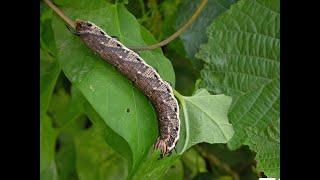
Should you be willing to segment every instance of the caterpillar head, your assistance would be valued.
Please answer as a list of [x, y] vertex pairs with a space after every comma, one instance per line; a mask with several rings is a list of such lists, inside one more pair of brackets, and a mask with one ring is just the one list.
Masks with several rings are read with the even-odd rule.
[[91, 33], [103, 35], [108, 35], [105, 32], [93, 23], [89, 21], [85, 21], [83, 20], [77, 19], [75, 23], [75, 27], [77, 32], [80, 33]]

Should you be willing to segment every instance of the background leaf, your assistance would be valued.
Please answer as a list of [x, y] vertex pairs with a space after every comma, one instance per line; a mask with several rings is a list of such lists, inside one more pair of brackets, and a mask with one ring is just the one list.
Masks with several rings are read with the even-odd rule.
[[57, 166], [55, 160], [55, 144], [58, 133], [58, 131], [53, 127], [52, 120], [48, 115], [47, 112], [56, 81], [57, 81], [60, 70], [59, 64], [56, 62], [54, 45], [50, 44], [49, 41], [54, 38], [52, 31], [48, 30], [51, 28], [43, 28], [45, 25], [50, 27], [52, 12], [46, 5], [40, 4], [40, 10], [41, 15], [40, 22], [40, 175], [41, 179], [55, 180], [59, 178], [58, 177]]
[[[199, 51], [200, 45], [208, 41], [208, 39], [205, 33], [206, 28], [214, 19], [220, 15], [225, 11], [229, 9], [230, 5], [236, 2], [236, 0], [209, 0], [204, 8], [195, 21], [184, 33], [179, 36], [182, 41], [185, 51], [186, 56], [190, 59], [193, 65], [200, 69], [201, 65], [201, 61], [195, 58], [195, 54]], [[201, 2], [200, 0], [185, 0], [179, 7], [176, 20], [176, 24], [175, 29], [177, 30], [186, 23], [196, 10]]]
[[188, 174], [189, 172], [188, 177], [193, 178], [198, 174], [201, 173], [207, 172], [206, 164], [205, 160], [193, 149], [191, 148], [185, 152], [181, 158], [183, 163], [188, 171], [187, 170]]
[[57, 135], [57, 131], [53, 129], [52, 125], [48, 116], [43, 116], [40, 122], [40, 175], [41, 179], [56, 180], [58, 179], [56, 164], [54, 159], [55, 155], [55, 142]]
[[76, 159], [77, 159], [76, 163], [78, 175], [80, 180], [83, 179], [83, 180], [92, 179], [98, 180], [103, 179], [125, 179], [128, 172], [126, 168], [124, 159], [123, 159], [106, 144], [104, 139], [99, 132], [97, 134], [94, 128], [98, 126], [92, 126], [94, 127], [82, 132], [77, 136], [75, 137], [76, 155]]
[[[57, 132], [57, 138], [55, 141], [55, 161], [57, 165], [58, 175], [59, 173], [59, 179], [64, 180], [70, 179], [78, 177], [76, 170], [76, 156], [75, 156], [77, 149], [76, 149], [74, 140], [86, 127], [88, 120], [84, 115], [83, 107], [84, 99], [79, 90], [71, 86], [70, 94], [66, 92], [65, 88], [59, 87], [52, 96], [48, 112], [52, 118], [52, 121], [56, 128]], [[64, 78], [59, 78], [59, 82]]]
[[[232, 149], [238, 148], [243, 144], [247, 144], [253, 149], [251, 139], [248, 138], [248, 129], [256, 128], [262, 132], [271, 123], [280, 121], [278, 117], [280, 110], [280, 94], [279, 90], [280, 84], [280, 19], [279, 0], [273, 0], [272, 1], [260, 0], [251, 1], [245, 0], [240, 0], [207, 28], [207, 33], [209, 37], [209, 42], [201, 47], [200, 51], [196, 56], [205, 62], [204, 69], [200, 72], [203, 79], [202, 87], [206, 87], [211, 92], [217, 94], [221, 93], [233, 96], [233, 102], [229, 112], [228, 116], [235, 129], [235, 133], [232, 139], [228, 142], [228, 146]], [[274, 174], [276, 169], [262, 169], [267, 174]], [[261, 162], [261, 167], [271, 166], [268, 161]], [[274, 146], [274, 152], [278, 152], [278, 147]]]
[[40, 112], [41, 116], [45, 116], [47, 110], [49, 106], [50, 101], [54, 88], [56, 81], [60, 72], [60, 68], [58, 63], [57, 63], [55, 58], [46, 51], [40, 49]]

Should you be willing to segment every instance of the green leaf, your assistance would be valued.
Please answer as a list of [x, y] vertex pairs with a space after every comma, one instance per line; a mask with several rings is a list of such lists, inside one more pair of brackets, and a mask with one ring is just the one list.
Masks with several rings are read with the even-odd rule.
[[[53, 28], [59, 53], [58, 54], [58, 59], [63, 71], [72, 84], [78, 88], [90, 104], [98, 114], [111, 129], [127, 141], [131, 149], [133, 162], [131, 171], [129, 173], [134, 174], [141, 163], [146, 157], [148, 152], [152, 145], [156, 140], [158, 132], [156, 115], [151, 104], [144, 95], [133, 86], [132, 83], [118, 72], [110, 65], [105, 62], [88, 49], [77, 36], [75, 36], [66, 29], [61, 19], [56, 16], [53, 20]], [[147, 32], [140, 30], [140, 26], [134, 17], [127, 11], [123, 5], [113, 5], [101, 0], [87, 2], [74, 0], [66, 2], [60, 2], [59, 6], [62, 11], [73, 19], [79, 19], [88, 20], [95, 23], [103, 29], [110, 35], [116, 35], [126, 45], [147, 45], [141, 40], [152, 36], [148, 35], [140, 35]], [[153, 51], [140, 52], [140, 55], [147, 63], [156, 68], [163, 79], [170, 81], [174, 86], [174, 74], [171, 62], [161, 54]]]
[[184, 176], [182, 175], [184, 175], [183, 170], [183, 165], [181, 161], [179, 160], [177, 160], [170, 168], [162, 178], [164, 180], [183, 180]]
[[181, 116], [181, 127], [180, 138], [181, 140], [178, 144], [178, 150], [182, 149], [181, 152], [182, 153], [192, 146], [201, 142], [214, 143], [227, 143], [232, 137], [234, 132], [232, 126], [228, 121], [227, 113], [232, 100], [231, 97], [223, 95], [211, 95], [207, 90], [203, 89], [199, 89], [194, 96], [189, 97], [176, 94], [181, 103], [180, 118]]
[[68, 125], [69, 127], [61, 131], [59, 135], [59, 147], [57, 153], [56, 151], [55, 159], [57, 166], [57, 167], [59, 174], [59, 180], [65, 180], [74, 179], [77, 177], [76, 168], [76, 152], [74, 140], [74, 137], [78, 135], [77, 134], [74, 130], [73, 132], [68, 130], [66, 132], [66, 129], [71, 129], [71, 127], [77, 123], [73, 122]]
[[[199, 50], [200, 45], [208, 41], [205, 31], [206, 27], [217, 17], [224, 12], [229, 9], [229, 7], [237, 0], [209, 0], [205, 6], [202, 11], [198, 16], [195, 21], [184, 33], [180, 35], [180, 39], [181, 39], [185, 49], [186, 55], [196, 67], [200, 68], [202, 62], [195, 58], [195, 55]], [[175, 29], [177, 30], [186, 23], [196, 10], [202, 1], [200, 0], [194, 1], [196, 0], [186, 0], [179, 8], [179, 10], [176, 15], [177, 16], [176, 21], [176, 25]]]
[[41, 49], [45, 50], [46, 52], [50, 53], [50, 55], [55, 57], [57, 53], [56, 44], [55, 45], [54, 34], [51, 25], [53, 12], [49, 6], [42, 1], [40, 3], [40, 45]]
[[[214, 21], [207, 29], [207, 33], [209, 37], [208, 44], [202, 45], [199, 52], [196, 56], [205, 62], [204, 69], [200, 72], [203, 79], [202, 87], [206, 88], [211, 92], [217, 94], [221, 93], [233, 96], [233, 101], [228, 116], [235, 129], [235, 133], [232, 139], [228, 142], [228, 146], [232, 149], [238, 148], [243, 144], [248, 144], [252, 150], [253, 146], [248, 136], [248, 130], [252, 128], [262, 131], [266, 129], [270, 123], [275, 123], [280, 121], [278, 117], [280, 110], [280, 25], [280, 17], [279, 0], [257, 0], [253, 1], [247, 0], [240, 0], [221, 16]], [[260, 167], [268, 167], [272, 166], [268, 161], [262, 161]], [[267, 174], [274, 174], [278, 171], [274, 169], [264, 169]], [[275, 148], [273, 152], [279, 152]]]
[[185, 152], [182, 157], [182, 161], [185, 166], [190, 171], [190, 175], [189, 173], [188, 177], [192, 178], [196, 176], [196, 175], [200, 173], [207, 172], [206, 163], [204, 159], [192, 148], [191, 148]]
[[94, 126], [91, 127], [94, 127], [84, 131], [75, 137], [76, 153], [76, 166], [78, 174], [79, 179], [82, 180], [95, 179], [93, 180], [108, 179], [125, 179], [128, 173], [125, 162], [120, 156], [109, 147], [108, 147], [103, 138], [100, 134], [96, 132]]
[[57, 79], [60, 72], [60, 68], [54, 57], [50, 55], [47, 51], [40, 49], [40, 112], [41, 116], [45, 116], [46, 113], [49, 106], [50, 101], [54, 88]]
[[42, 180], [57, 180], [58, 176], [55, 161], [54, 159], [55, 143], [57, 135], [57, 131], [52, 127], [51, 120], [48, 116], [43, 116], [40, 120], [40, 176]]
[[258, 163], [257, 169], [260, 170], [264, 171], [265, 175], [269, 177], [273, 177], [278, 178], [280, 177], [280, 160], [279, 162], [280, 156], [280, 119], [276, 120], [278, 121], [273, 121], [266, 129], [262, 131], [259, 129], [255, 127], [251, 127], [247, 129], [247, 133], [249, 137], [251, 145], [252, 150], [257, 151], [256, 160]]
[[105, 140], [109, 146], [110, 147], [121, 155], [124, 159], [128, 160], [128, 165], [129, 165], [128, 169], [130, 170], [132, 165], [132, 156], [129, 144], [120, 136], [109, 127], [99, 115], [92, 107], [88, 102], [84, 104], [85, 111], [91, 121], [95, 127], [96, 132], [100, 132], [100, 136], [104, 137]]
[[51, 161], [50, 165], [40, 173], [40, 179], [43, 180], [56, 180], [60, 179], [58, 177], [55, 161]]
[[178, 159], [181, 156], [174, 153], [170, 157], [166, 157], [160, 160], [158, 160], [160, 152], [160, 149], [157, 150], [152, 152], [150, 156], [146, 159], [145, 160], [135, 174], [131, 177], [129, 175], [129, 179], [137, 180], [144, 179], [162, 179], [159, 177], [162, 177], [168, 170]]
[[239, 96], [238, 100], [231, 111], [229, 113], [229, 117], [234, 125], [235, 130], [236, 130], [234, 138], [228, 142], [229, 147], [233, 149], [238, 147], [249, 139], [245, 130], [251, 127], [260, 128], [258, 129], [263, 130], [268, 126], [268, 124], [274, 121], [278, 121], [277, 117], [280, 111], [280, 82], [278, 78], [271, 81], [260, 88], [256, 90], [251, 91], [241, 96]]
[[[84, 113], [83, 106], [83, 105], [86, 101], [79, 90], [75, 87], [71, 87], [71, 96], [62, 88], [58, 89], [56, 93], [54, 94], [53, 94], [48, 111], [51, 115], [54, 121], [56, 126], [63, 129], [63, 128], [68, 127], [70, 123], [74, 121], [78, 118]], [[70, 131], [78, 131], [82, 129], [82, 125], [81, 124], [77, 124], [77, 126], [75, 126], [71, 127]]]

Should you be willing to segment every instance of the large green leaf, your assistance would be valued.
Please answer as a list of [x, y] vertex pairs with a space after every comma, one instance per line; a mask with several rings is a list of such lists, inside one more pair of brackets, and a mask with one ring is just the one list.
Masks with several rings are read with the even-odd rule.
[[[79, 38], [68, 31], [59, 17], [53, 18], [53, 28], [58, 48], [58, 59], [63, 71], [73, 85], [77, 87], [94, 109], [109, 127], [116, 133], [126, 140], [131, 149], [132, 155], [132, 169], [128, 173], [134, 173], [140, 164], [146, 157], [148, 152], [152, 145], [156, 140], [158, 132], [156, 115], [151, 104], [144, 95], [135, 88], [132, 83], [118, 72], [110, 65], [105, 62], [93, 53], [83, 44]], [[62, 11], [73, 19], [80, 19], [92, 21], [103, 29], [110, 35], [116, 35], [126, 45], [146, 45], [142, 39], [149, 38], [150, 43], [152, 40], [145, 30], [141, 31], [140, 26], [132, 15], [126, 10], [124, 6], [119, 4], [113, 5], [101, 0], [88, 2], [84, 1], [73, 0], [58, 3]], [[157, 69], [162, 78], [169, 81], [174, 85], [174, 74], [171, 62], [161, 54], [156, 51], [149, 51], [147, 52], [141, 52], [140, 56], [144, 58], [146, 62]]]
[[[225, 11], [228, 10], [231, 4], [235, 3], [236, 0], [209, 0], [202, 11], [196, 19], [194, 23], [182, 34], [180, 35], [187, 57], [190, 58], [191, 62], [199, 68], [202, 62], [194, 57], [197, 52], [199, 51], [200, 45], [208, 41], [205, 31], [206, 27], [217, 17]], [[178, 11], [176, 21], [176, 30], [178, 30], [182, 25], [186, 23], [189, 18], [191, 17], [198, 7], [202, 0], [188, 0], [183, 2]]]
[[177, 95], [181, 103], [180, 115], [181, 119], [181, 124], [180, 141], [178, 144], [178, 148], [182, 153], [192, 146], [201, 142], [214, 143], [227, 143], [232, 137], [234, 132], [232, 126], [228, 121], [227, 113], [232, 100], [230, 97], [223, 95], [211, 95], [206, 89], [200, 89], [195, 92], [195, 95], [191, 96], [187, 96]]
[[[209, 40], [207, 44], [201, 46], [201, 49], [196, 56], [205, 62], [205, 66], [201, 73], [203, 80], [202, 87], [206, 87], [209, 91], [219, 95], [221, 93], [233, 96], [233, 102], [228, 115], [235, 129], [235, 133], [232, 139], [228, 142], [228, 146], [232, 149], [238, 148], [243, 144], [248, 144], [252, 150], [253, 146], [248, 136], [248, 130], [252, 128], [262, 131], [266, 129], [270, 123], [280, 122], [278, 117], [280, 110], [280, 25], [280, 15], [279, 0], [240, 0], [221, 16], [212, 23], [207, 29]], [[278, 163], [280, 158], [275, 158], [272, 163], [267, 161], [257, 162], [261, 164], [261, 168], [267, 174], [278, 174], [276, 169], [264, 168]], [[279, 152], [276, 146], [272, 146], [274, 152]]]

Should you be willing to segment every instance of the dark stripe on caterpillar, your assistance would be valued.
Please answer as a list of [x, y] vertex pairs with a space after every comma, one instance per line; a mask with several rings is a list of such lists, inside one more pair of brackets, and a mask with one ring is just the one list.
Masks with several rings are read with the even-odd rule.
[[97, 26], [89, 21], [76, 20], [75, 32], [68, 28], [70, 31], [79, 36], [84, 43], [86, 45], [103, 59], [113, 66], [122, 74], [132, 81], [135, 86], [145, 95], [146, 95], [154, 107], [157, 113], [159, 132], [158, 138], [155, 144], [153, 145], [154, 149], [161, 149], [160, 157], [159, 159], [166, 155], [170, 156], [175, 148], [179, 137], [180, 128], [179, 109], [178, 103], [174, 96], [171, 85], [166, 81], [162, 80], [160, 76], [155, 69], [150, 66], [135, 52], [129, 49], [125, 46], [116, 38], [110, 36]]

